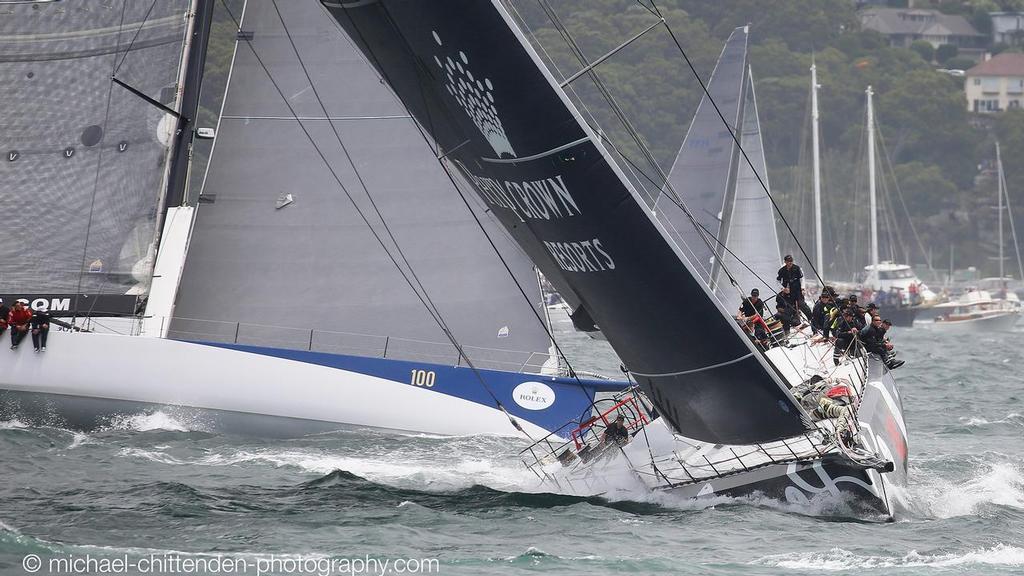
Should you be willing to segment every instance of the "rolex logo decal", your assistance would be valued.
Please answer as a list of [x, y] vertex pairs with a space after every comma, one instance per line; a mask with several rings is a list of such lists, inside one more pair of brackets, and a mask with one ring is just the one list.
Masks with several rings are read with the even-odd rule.
[[[493, 94], [494, 87], [490, 79], [478, 77], [470, 69], [468, 56], [459, 50], [456, 55], [442, 58], [438, 55], [433, 58], [446, 76], [445, 86], [450, 94], [454, 97], [490, 145], [497, 157], [517, 157], [507, 137], [501, 121], [498, 115]], [[437, 32], [432, 30], [433, 37], [439, 48], [444, 46]]]

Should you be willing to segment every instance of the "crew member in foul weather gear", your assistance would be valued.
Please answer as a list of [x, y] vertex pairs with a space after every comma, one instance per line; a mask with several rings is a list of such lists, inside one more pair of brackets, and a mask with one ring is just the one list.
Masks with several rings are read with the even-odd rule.
[[828, 338], [830, 332], [832, 321], [830, 312], [834, 306], [832, 299], [832, 294], [827, 290], [823, 290], [812, 311], [810, 319], [811, 323], [812, 331], [815, 334], [821, 333], [824, 338]]
[[32, 313], [28, 306], [28, 301], [24, 299], [18, 299], [9, 313], [7, 320], [11, 333], [11, 349], [15, 350], [29, 330], [29, 324], [32, 317]]
[[749, 298], [743, 298], [741, 305], [740, 311], [745, 318], [749, 318], [756, 315], [764, 316], [766, 306], [764, 301], [759, 299], [759, 290], [755, 288], [751, 290]]
[[604, 432], [603, 439], [605, 443], [615, 443], [621, 445], [627, 443], [629, 439], [629, 433], [624, 423], [624, 415], [619, 414], [614, 421], [608, 424]]
[[893, 344], [887, 340], [886, 333], [891, 324], [877, 316], [872, 319], [871, 325], [860, 333], [859, 337], [867, 352], [878, 356], [890, 370], [896, 369], [903, 365], [905, 361], [896, 359], [893, 355]]
[[776, 312], [775, 316], [782, 324], [784, 333], [788, 335], [791, 328], [794, 328], [800, 325], [800, 319], [797, 310], [789, 302], [782, 298], [778, 298], [776, 304]]
[[848, 354], [852, 356], [858, 354], [859, 350], [855, 342], [859, 331], [851, 310], [848, 308], [843, 311], [841, 316], [835, 326], [835, 344], [833, 357], [835, 365], [839, 365], [840, 361], [844, 355]]
[[30, 321], [33, 345], [35, 352], [46, 351], [47, 339], [50, 326], [50, 317], [46, 304], [41, 304], [35, 310]]
[[791, 303], [803, 313], [808, 320], [811, 318], [812, 312], [806, 303], [803, 297], [802, 280], [803, 276], [801, 268], [795, 264], [791, 255], [784, 256], [784, 266], [778, 270], [777, 279], [783, 288], [788, 288], [788, 295], [785, 296]]

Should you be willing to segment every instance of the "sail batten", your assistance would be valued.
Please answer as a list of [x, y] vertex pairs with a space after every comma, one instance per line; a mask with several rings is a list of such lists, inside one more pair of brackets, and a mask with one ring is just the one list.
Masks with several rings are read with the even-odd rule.
[[[21, 210], [31, 208], [32, 218], [11, 218], [0, 233], [0, 291], [11, 293], [115, 295], [134, 290], [144, 292], [149, 270], [145, 263], [151, 252], [169, 150], [174, 138], [174, 118], [132, 92], [112, 83], [113, 75], [147, 97], [168, 107], [174, 107], [189, 0], [171, 0], [155, 3], [113, 3], [97, 0], [83, 0], [75, 2], [13, 4], [0, 19], [0, 136], [0, 187], [5, 205]], [[76, 313], [87, 313], [91, 306], [78, 307], [76, 296]]]
[[[384, 0], [372, 3], [324, 3], [334, 17], [348, 31], [415, 118], [424, 126], [480, 197], [547, 277], [568, 284], [580, 298], [581, 308], [605, 336], [669, 423], [686, 437], [721, 443], [747, 443], [792, 436], [805, 430], [800, 410], [781, 382], [711, 293], [704, 278], [692, 267], [666, 229], [584, 121], [500, 2], [453, 1], [441, 3]], [[534, 158], [535, 154], [577, 141], [557, 154]], [[501, 164], [482, 160], [494, 157], [510, 160]]]

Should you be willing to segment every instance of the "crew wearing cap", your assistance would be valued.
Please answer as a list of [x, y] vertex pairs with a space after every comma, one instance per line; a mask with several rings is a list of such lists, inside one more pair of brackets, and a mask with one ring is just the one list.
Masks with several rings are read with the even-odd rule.
[[804, 299], [803, 295], [802, 280], [803, 276], [801, 268], [795, 264], [792, 255], [787, 254], [784, 258], [784, 266], [778, 270], [777, 279], [780, 283], [782, 288], [788, 288], [788, 294], [786, 297], [794, 308], [798, 308], [808, 320], [812, 317], [812, 312]]
[[765, 308], [765, 303], [759, 297], [759, 290], [755, 288], [752, 289], [748, 298], [744, 298], [742, 302], [740, 311], [745, 318], [748, 318], [757, 315], [764, 316]]
[[29, 301], [23, 298], [17, 300], [8, 315], [7, 322], [11, 330], [11, 349], [15, 350], [28, 332], [30, 323], [32, 316], [32, 311], [28, 308]]

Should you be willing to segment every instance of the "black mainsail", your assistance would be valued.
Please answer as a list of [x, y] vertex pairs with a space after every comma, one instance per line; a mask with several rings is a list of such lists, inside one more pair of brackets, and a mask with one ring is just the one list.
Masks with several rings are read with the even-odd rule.
[[754, 348], [706, 286], [702, 274], [688, 263], [681, 250], [615, 164], [598, 137], [581, 118], [499, 1], [321, 1], [357, 42], [411, 112], [510, 233], [549, 278], [570, 285], [631, 372], [675, 429], [685, 436], [709, 442], [739, 444], [765, 441], [799, 434], [806, 429], [802, 413], [779, 376]]
[[120, 2], [84, 0], [72, 2], [5, 3], [0, 23], [0, 145], [0, 196], [8, 216], [0, 230], [0, 293], [28, 296], [46, 295], [73, 304], [54, 313], [134, 313], [135, 297], [122, 297], [134, 284], [148, 285], [150, 269], [145, 265], [152, 248], [159, 204], [174, 134], [174, 117], [147, 99], [171, 109], [174, 105], [190, 1]]
[[[204, 184], [169, 336], [180, 339], [238, 342], [272, 347], [453, 364], [463, 362], [419, 298], [428, 296], [477, 367], [538, 372], [548, 360], [550, 340], [536, 314], [544, 307], [534, 268], [472, 193], [465, 195], [529, 298], [525, 300], [410, 117], [338, 26], [316, 2], [250, 1], [246, 5], [209, 171]], [[340, 178], [341, 187], [318, 154], [322, 152]], [[397, 266], [420, 282], [414, 291]]]

